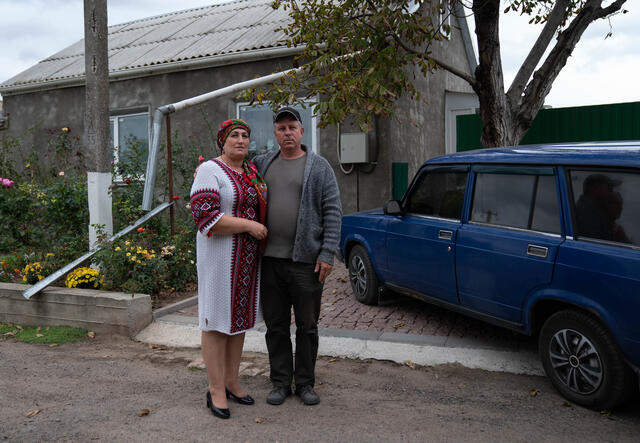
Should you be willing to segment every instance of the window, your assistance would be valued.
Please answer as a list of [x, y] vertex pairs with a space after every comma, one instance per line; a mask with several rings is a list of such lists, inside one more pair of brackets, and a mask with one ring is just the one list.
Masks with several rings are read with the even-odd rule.
[[560, 234], [560, 220], [555, 179], [552, 168], [521, 168], [520, 172], [516, 168], [508, 167], [481, 167], [476, 169], [476, 180], [470, 220], [475, 222]]
[[113, 148], [113, 157], [116, 173], [116, 179], [119, 180], [125, 175], [137, 178], [143, 178], [146, 168], [149, 145], [149, 113], [140, 113], [110, 116], [110, 138]]
[[640, 189], [640, 174], [632, 172], [622, 172], [599, 170], [571, 170], [569, 174], [573, 197], [574, 229], [577, 236], [640, 246], [640, 226], [637, 222], [640, 218], [640, 193], [636, 190]]
[[466, 166], [458, 170], [426, 170], [421, 174], [412, 188], [406, 202], [406, 207], [405, 211], [408, 213], [454, 219], [460, 219], [461, 215], [467, 176]]
[[[238, 104], [237, 113], [238, 117], [248, 123], [251, 128], [249, 155], [252, 156], [263, 153], [270, 150], [280, 149], [275, 139], [274, 132], [273, 112], [270, 106], [266, 104], [261, 105], [249, 106], [248, 103]], [[305, 110], [299, 105], [292, 106], [299, 111], [302, 119], [305, 132], [301, 142], [313, 151], [311, 152], [317, 152], [316, 130], [316, 118], [313, 114], [310, 105]]]
[[451, 16], [453, 13], [453, 9], [450, 0], [442, 0], [438, 7], [438, 22], [440, 29], [438, 33], [445, 39], [449, 39], [451, 34]]

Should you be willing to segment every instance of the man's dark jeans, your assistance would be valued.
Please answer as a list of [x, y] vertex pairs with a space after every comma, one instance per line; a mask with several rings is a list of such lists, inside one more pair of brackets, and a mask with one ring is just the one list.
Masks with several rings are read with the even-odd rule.
[[[314, 272], [315, 264], [298, 263], [291, 260], [263, 256], [261, 275], [261, 302], [264, 319], [267, 327], [266, 340], [270, 363], [270, 377], [274, 386], [290, 387], [294, 379], [297, 387], [308, 385], [314, 386], [315, 381], [314, 373], [318, 347], [318, 322], [323, 284], [318, 281], [318, 273]], [[296, 330], [295, 370], [290, 334], [291, 314], [292, 305], [294, 311]]]

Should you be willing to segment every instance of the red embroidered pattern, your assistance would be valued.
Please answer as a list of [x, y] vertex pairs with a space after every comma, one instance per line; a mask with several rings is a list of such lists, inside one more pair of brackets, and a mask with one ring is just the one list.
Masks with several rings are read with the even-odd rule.
[[210, 189], [204, 189], [195, 192], [190, 198], [190, 204], [192, 211], [193, 217], [197, 227], [200, 232], [214, 220], [220, 216], [220, 196], [218, 191]]
[[[258, 271], [259, 256], [258, 251], [258, 241], [247, 233], [233, 234], [233, 249], [231, 263], [231, 328], [229, 332], [233, 333], [249, 329], [255, 325], [257, 307]], [[245, 182], [243, 176], [220, 161], [214, 160], [219, 164], [228, 177], [234, 189], [234, 202], [232, 212], [234, 216], [256, 221], [258, 216], [258, 194], [254, 187]]]

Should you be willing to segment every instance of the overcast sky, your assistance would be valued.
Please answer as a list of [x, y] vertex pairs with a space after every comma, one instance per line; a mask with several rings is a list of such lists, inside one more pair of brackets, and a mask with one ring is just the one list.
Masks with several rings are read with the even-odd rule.
[[[572, 56], [556, 81], [545, 103], [557, 107], [636, 101], [640, 101], [640, 82], [637, 78], [640, 71], [640, 6], [637, 1], [629, 0], [625, 6], [631, 10], [627, 14], [614, 16], [611, 21], [603, 20], [591, 26], [583, 36]], [[0, 0], [0, 82], [7, 80], [47, 57], [83, 38], [83, 0]], [[537, 35], [539, 28], [528, 24], [526, 20], [511, 12], [501, 21], [501, 43], [505, 80], [508, 85]], [[110, 25], [183, 9], [192, 8], [222, 2], [199, 0], [108, 0], [108, 17]], [[605, 39], [611, 25], [614, 36]], [[473, 23], [470, 24], [473, 33]]]

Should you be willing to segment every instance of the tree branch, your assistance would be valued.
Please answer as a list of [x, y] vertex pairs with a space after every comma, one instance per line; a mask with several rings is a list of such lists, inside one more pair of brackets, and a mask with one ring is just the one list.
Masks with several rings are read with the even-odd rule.
[[507, 97], [513, 106], [517, 106], [524, 90], [532, 74], [557, 30], [561, 25], [566, 15], [566, 10], [570, 3], [570, 0], [558, 0], [555, 4], [540, 34], [525, 60], [518, 71], [507, 93]]
[[606, 8], [601, 8], [602, 0], [588, 0], [580, 11], [575, 17], [565, 31], [561, 32], [556, 44], [538, 71], [534, 73], [533, 78], [526, 88], [517, 118], [519, 126], [528, 128], [535, 115], [542, 105], [551, 88], [553, 83], [565, 65], [569, 57], [586, 29], [593, 21], [607, 16], [618, 11], [627, 0], [617, 0]]

